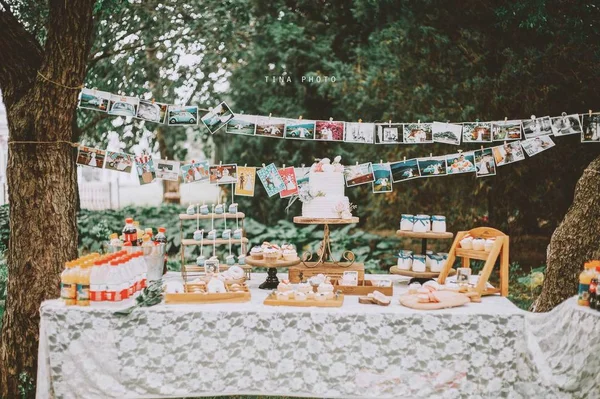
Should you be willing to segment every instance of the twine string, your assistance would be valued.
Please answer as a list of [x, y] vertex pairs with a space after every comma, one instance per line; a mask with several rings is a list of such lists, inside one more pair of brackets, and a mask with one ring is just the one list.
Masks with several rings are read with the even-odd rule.
[[46, 81], [63, 88], [74, 90], [80, 90], [84, 88], [85, 87], [82, 83], [82, 85], [74, 86], [70, 86], [64, 85], [58, 82], [52, 80], [48, 78], [38, 71], [37, 70], [37, 75], [39, 76]]

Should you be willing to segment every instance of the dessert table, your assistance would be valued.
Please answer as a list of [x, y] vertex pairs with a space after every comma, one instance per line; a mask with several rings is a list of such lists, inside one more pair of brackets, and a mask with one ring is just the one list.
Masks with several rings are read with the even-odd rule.
[[[198, 305], [160, 305], [138, 309], [128, 316], [117, 316], [112, 313], [119, 308], [99, 307], [65, 307], [58, 299], [42, 303], [37, 390], [37, 398], [133, 398], [192, 397], [226, 395], [272, 395], [308, 397], [446, 398], [463, 397], [585, 397], [599, 387], [600, 348], [596, 338], [600, 332], [600, 313], [579, 308], [568, 300], [548, 314], [534, 315], [521, 311], [503, 297], [484, 297], [481, 303], [470, 303], [463, 307], [436, 311], [420, 311], [402, 307], [396, 297], [407, 289], [402, 277], [393, 276], [395, 293], [392, 306], [360, 305], [356, 296], [346, 296], [342, 308], [269, 307], [262, 304], [269, 292], [256, 288], [266, 275], [254, 274], [249, 282], [253, 299], [247, 303]], [[179, 274], [168, 274], [167, 279], [181, 278]], [[386, 275], [371, 278], [391, 278]]]

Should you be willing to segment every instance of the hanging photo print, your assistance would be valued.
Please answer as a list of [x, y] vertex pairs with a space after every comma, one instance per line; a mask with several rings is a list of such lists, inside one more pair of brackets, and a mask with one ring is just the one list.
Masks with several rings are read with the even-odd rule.
[[421, 175], [421, 177], [442, 176], [447, 174], [446, 161], [445, 156], [436, 156], [438, 157], [418, 158], [418, 164]]
[[372, 123], [361, 123], [363, 122], [353, 123], [347, 122], [345, 128], [345, 136], [344, 141], [350, 143], [365, 143], [372, 144], [374, 137], [374, 129], [375, 125]]
[[372, 188], [374, 193], [385, 193], [393, 191], [392, 184], [392, 178], [391, 171], [389, 163], [377, 163], [372, 165], [375, 180], [372, 184]]
[[281, 118], [269, 117], [258, 117], [257, 121], [256, 136], [261, 136], [273, 138], [283, 138], [285, 129], [285, 120]]
[[305, 120], [300, 119], [298, 120], [287, 120], [286, 123], [284, 137], [290, 139], [299, 139], [310, 140], [314, 139], [315, 125], [315, 121]]
[[437, 122], [432, 123], [432, 129], [433, 141], [437, 143], [443, 143], [455, 145], [460, 145], [461, 141], [462, 125], [456, 124]]
[[236, 115], [227, 123], [225, 132], [231, 134], [235, 134], [246, 135], [251, 136], [255, 134], [256, 130], [256, 116], [246, 115]]
[[530, 119], [522, 121], [523, 131], [526, 139], [534, 138], [545, 135], [549, 135], [553, 133], [552, 128], [552, 123], [550, 117], [546, 115], [546, 117], [537, 118], [533, 117]]
[[167, 115], [167, 122], [169, 126], [186, 126], [197, 125], [198, 115], [198, 106], [185, 106], [169, 105]]
[[522, 128], [521, 124], [521, 120], [507, 120], [503, 121], [492, 122], [492, 133], [493, 141], [503, 141], [510, 140], [521, 139], [521, 132]]
[[135, 97], [114, 95], [113, 93], [110, 100], [108, 114], [112, 115], [128, 117], [135, 117], [137, 113], [137, 109], [139, 104], [139, 98]]
[[102, 169], [104, 166], [104, 162], [106, 153], [104, 150], [83, 146], [78, 146], [78, 152], [77, 159], [76, 163], [80, 165], [92, 167]]
[[107, 169], [127, 173], [131, 173], [134, 162], [134, 156], [129, 154], [117, 152], [109, 151], [107, 149], [106, 153], [105, 164], [104, 168]]
[[581, 143], [589, 143], [600, 142], [600, 113], [592, 114], [594, 113], [590, 113], [583, 116], [583, 129], [581, 137]]
[[87, 89], [83, 88], [81, 92], [78, 106], [79, 108], [97, 110], [95, 111], [107, 112], [111, 96], [111, 93], [100, 91], [93, 89]]
[[205, 181], [209, 180], [209, 161], [196, 161], [192, 160], [191, 163], [187, 164], [181, 166], [181, 177], [183, 183], [188, 183]]
[[551, 118], [552, 124], [552, 128], [554, 136], [563, 136], [573, 134], [582, 134], [582, 128], [580, 120], [578, 114], [568, 115], [564, 112], [563, 115], [558, 117]]
[[464, 153], [458, 153], [454, 154], [446, 155], [447, 174], [452, 174], [471, 173], [476, 172], [474, 156], [474, 152], [468, 152]]
[[344, 122], [334, 121], [316, 121], [316, 128], [315, 139], [325, 141], [343, 141], [344, 137]]
[[213, 134], [225, 126], [230, 120], [234, 118], [234, 115], [232, 111], [224, 101], [219, 104], [202, 117], [201, 120], [207, 129]]
[[493, 151], [495, 163], [497, 167], [519, 161], [524, 160], [525, 156], [523, 150], [519, 141], [507, 143], [493, 148]]
[[168, 105], [166, 104], [154, 102], [155, 101], [140, 100], [137, 113], [137, 118], [148, 121], [153, 122], [160, 123], [164, 123], [167, 113]]
[[531, 139], [521, 141], [521, 144], [527, 155], [531, 157], [540, 153], [548, 149], [553, 147], [555, 144], [553, 140], [548, 136], [541, 136]]
[[491, 176], [496, 174], [496, 166], [494, 162], [494, 159], [491, 148], [487, 148], [483, 149], [474, 151], [475, 156], [476, 174], [477, 177]]
[[234, 195], [239, 196], [254, 196], [255, 186], [256, 167], [237, 166], [237, 178]]
[[421, 177], [417, 159], [411, 159], [407, 160], [391, 163], [390, 166], [393, 182], [396, 183], [417, 178]]
[[181, 164], [179, 161], [174, 161], [158, 159], [156, 162], [156, 178], [164, 180], [173, 181], [179, 181], [180, 168]]
[[403, 124], [403, 143], [433, 143], [432, 132], [432, 123], [411, 123], [409, 124]]
[[289, 167], [283, 168], [278, 171], [285, 184], [285, 189], [280, 192], [280, 198], [284, 198], [289, 197], [298, 193], [298, 187], [296, 179], [296, 175], [295, 170], [293, 166]]
[[139, 181], [141, 185], [152, 183], [156, 177], [155, 172], [154, 164], [152, 158], [148, 153], [144, 151], [140, 156], [135, 156], [136, 169]]
[[491, 123], [481, 122], [475, 123], [463, 123], [463, 142], [467, 143], [472, 142], [492, 142]]
[[376, 124], [375, 144], [397, 144], [402, 143], [402, 134], [403, 124], [393, 124], [389, 123], [387, 124]]
[[210, 166], [209, 170], [210, 174], [210, 183], [219, 185], [224, 184], [235, 184], [237, 181], [237, 164], [225, 164], [223, 165], [216, 165]]
[[258, 170], [257, 174], [261, 181], [269, 197], [271, 197], [279, 193], [285, 189], [285, 184], [283, 180], [279, 174], [275, 164], [272, 163]]
[[372, 182], [375, 181], [375, 176], [374, 178], [372, 163], [367, 163], [353, 165], [349, 165], [344, 168], [344, 175], [346, 182], [346, 187], [351, 187]]

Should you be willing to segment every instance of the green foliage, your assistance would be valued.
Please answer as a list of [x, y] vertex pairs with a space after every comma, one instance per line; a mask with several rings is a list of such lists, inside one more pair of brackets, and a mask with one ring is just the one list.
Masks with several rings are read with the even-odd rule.
[[21, 399], [25, 399], [31, 396], [31, 395], [35, 390], [35, 386], [33, 378], [28, 374], [24, 372], [19, 374], [19, 392]]

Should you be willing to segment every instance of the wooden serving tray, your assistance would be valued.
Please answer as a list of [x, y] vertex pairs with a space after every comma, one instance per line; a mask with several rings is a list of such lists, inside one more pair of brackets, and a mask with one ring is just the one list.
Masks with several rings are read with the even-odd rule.
[[294, 299], [282, 300], [277, 299], [276, 294], [272, 293], [263, 301], [264, 305], [273, 306], [282, 306], [305, 307], [342, 307], [344, 300], [344, 295], [342, 294], [339, 295], [330, 300], [320, 301], [313, 299], [308, 299], [300, 301]]
[[[364, 264], [356, 262], [348, 267], [344, 267], [336, 265], [333, 263], [327, 262], [316, 267], [307, 267], [301, 263], [290, 267], [288, 271], [289, 280], [293, 283], [298, 283], [311, 277], [319, 274], [323, 274], [333, 279], [340, 279], [342, 276], [344, 271], [358, 271], [358, 280], [364, 280]], [[307, 262], [307, 265], [312, 266], [318, 264], [315, 262]]]
[[[390, 273], [393, 274], [416, 278], [437, 278], [441, 272], [433, 272], [429, 271], [423, 272], [415, 272], [411, 270], [403, 270], [393, 265], [390, 269]], [[455, 275], [457, 273], [455, 269], [450, 269], [448, 275], [451, 276]]]
[[[249, 302], [251, 298], [251, 294], [246, 285], [243, 285], [244, 290], [243, 291], [220, 293], [207, 293], [191, 292], [195, 286], [200, 286], [197, 284], [186, 284], [185, 289], [190, 292], [165, 294], [165, 304], [203, 304], [226, 303], [234, 303]], [[226, 285], [226, 289], [229, 290], [230, 285]]]
[[470, 300], [466, 295], [450, 291], [436, 291], [436, 295], [440, 298], [441, 302], [437, 303], [424, 303], [418, 302], [417, 294], [408, 294], [400, 296], [400, 303], [404, 306], [415, 309], [422, 310], [435, 310], [456, 307], [464, 305], [470, 302]]
[[378, 291], [387, 296], [393, 296], [393, 284], [388, 287], [378, 287], [374, 286], [372, 280], [365, 280], [359, 281], [359, 286], [345, 286], [339, 285], [339, 281], [337, 279], [331, 283], [334, 285], [334, 291], [342, 291], [346, 295], [356, 295], [365, 296], [376, 291]]

